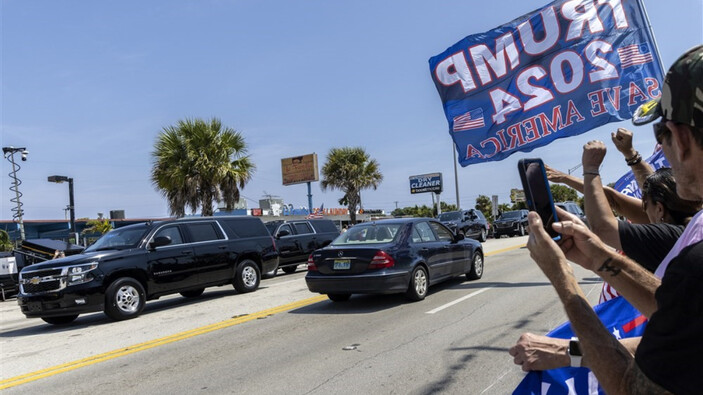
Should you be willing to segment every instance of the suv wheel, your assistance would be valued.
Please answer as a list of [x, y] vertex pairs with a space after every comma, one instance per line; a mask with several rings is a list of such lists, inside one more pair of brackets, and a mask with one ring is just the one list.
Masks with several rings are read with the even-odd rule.
[[519, 227], [519, 231], [518, 232], [519, 236], [524, 236], [525, 234], [525, 229], [524, 225], [521, 224]]
[[134, 318], [138, 316], [144, 308], [146, 299], [145, 290], [140, 282], [130, 277], [122, 277], [112, 282], [108, 287], [105, 296], [105, 314], [113, 320], [124, 320]]
[[240, 293], [246, 293], [254, 291], [259, 288], [260, 280], [260, 271], [257, 264], [253, 260], [245, 259], [238, 265], [233, 283], [234, 288]]
[[282, 271], [288, 274], [290, 274], [295, 273], [297, 269], [297, 265], [290, 265], [292, 266], [281, 267]]
[[478, 240], [481, 242], [485, 242], [487, 239], [487, 231], [484, 227], [484, 229], [482, 229]]
[[53, 325], [62, 325], [70, 323], [74, 321], [78, 316], [79, 315], [69, 315], [69, 316], [47, 317], [42, 317], [41, 319], [46, 322]]
[[204, 293], [204, 288], [200, 288], [198, 289], [191, 290], [180, 292], [180, 294], [184, 297], [191, 298], [199, 296]]
[[351, 294], [343, 293], [334, 293], [330, 294], [326, 294], [331, 301], [336, 302], [343, 302], [349, 300], [351, 296]]

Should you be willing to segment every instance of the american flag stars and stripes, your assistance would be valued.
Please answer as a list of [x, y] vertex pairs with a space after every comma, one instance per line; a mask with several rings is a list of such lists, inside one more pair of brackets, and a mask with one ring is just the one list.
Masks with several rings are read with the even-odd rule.
[[622, 69], [629, 67], [649, 63], [653, 61], [653, 56], [649, 49], [648, 45], [644, 44], [634, 44], [618, 48], [617, 50]]
[[462, 115], [457, 116], [453, 118], [453, 132], [475, 129], [484, 127], [485, 125], [482, 108], [478, 108], [470, 111]]

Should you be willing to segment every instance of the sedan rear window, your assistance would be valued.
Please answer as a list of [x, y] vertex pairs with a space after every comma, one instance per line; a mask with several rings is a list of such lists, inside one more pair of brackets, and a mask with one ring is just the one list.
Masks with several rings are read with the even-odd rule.
[[346, 232], [341, 234], [338, 238], [333, 241], [332, 245], [368, 244], [393, 242], [402, 224], [384, 224], [382, 225], [369, 225], [355, 226], [351, 228]]

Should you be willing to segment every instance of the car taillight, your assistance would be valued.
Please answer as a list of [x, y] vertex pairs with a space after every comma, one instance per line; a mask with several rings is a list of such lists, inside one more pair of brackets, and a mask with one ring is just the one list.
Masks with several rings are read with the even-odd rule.
[[393, 267], [395, 262], [393, 258], [387, 253], [385, 251], [379, 250], [373, 258], [368, 268], [376, 269]]
[[318, 269], [314, 261], [313, 256], [314, 255], [310, 254], [307, 261], [308, 267], [307, 271], [318, 271]]

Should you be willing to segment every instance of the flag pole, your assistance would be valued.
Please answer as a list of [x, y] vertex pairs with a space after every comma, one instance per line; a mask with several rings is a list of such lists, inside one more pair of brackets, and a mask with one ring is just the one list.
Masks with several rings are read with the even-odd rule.
[[649, 35], [654, 46], [654, 50], [656, 54], [662, 73], [663, 78], [666, 74], [666, 70], [662, 61], [660, 53], [654, 32], [643, 0], [637, 0], [637, 2], [640, 6], [640, 10], [645, 21], [647, 25], [647, 34]]

